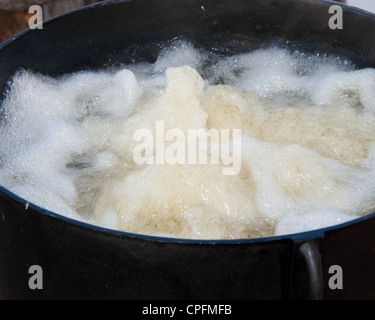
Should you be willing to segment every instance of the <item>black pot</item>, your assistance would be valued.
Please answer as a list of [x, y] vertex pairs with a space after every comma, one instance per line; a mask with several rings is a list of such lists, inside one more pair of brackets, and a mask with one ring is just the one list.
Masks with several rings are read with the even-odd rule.
[[[0, 195], [0, 299], [370, 299], [375, 297], [375, 213], [345, 224], [309, 232], [277, 237], [223, 241], [198, 241], [160, 238], [107, 230], [68, 219], [31, 204], [2, 188]], [[297, 50], [328, 52], [346, 57], [361, 67], [375, 67], [375, 16], [343, 5], [344, 29], [331, 30], [327, 24], [331, 15], [327, 9], [336, 2], [304, 0], [131, 0], [105, 2], [61, 16], [45, 23], [43, 30], [25, 31], [2, 45], [0, 52], [0, 92], [5, 92], [7, 80], [19, 66], [53, 76], [80, 70], [115, 66], [135, 61], [154, 61], [163, 46], [175, 38], [185, 38], [200, 46], [229, 54], [248, 51], [275, 43]], [[28, 269], [36, 265], [42, 268], [43, 289], [30, 287], [38, 273]]]

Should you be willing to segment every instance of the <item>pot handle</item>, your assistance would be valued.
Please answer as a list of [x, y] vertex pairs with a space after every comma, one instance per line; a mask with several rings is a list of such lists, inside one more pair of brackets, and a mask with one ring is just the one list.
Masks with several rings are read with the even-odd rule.
[[291, 298], [294, 299], [317, 300], [322, 300], [323, 298], [324, 287], [323, 270], [320, 240], [319, 239], [316, 239], [304, 242], [297, 247], [292, 274], [292, 293]]

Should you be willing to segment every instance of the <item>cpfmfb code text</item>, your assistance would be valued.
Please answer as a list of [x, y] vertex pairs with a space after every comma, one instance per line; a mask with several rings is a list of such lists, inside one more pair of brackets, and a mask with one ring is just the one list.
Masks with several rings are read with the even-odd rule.
[[150, 304], [142, 308], [142, 315], [165, 315], [171, 317], [171, 318], [178, 314], [195, 315], [231, 315], [232, 311], [231, 305], [225, 304], [217, 304], [213, 305], [203, 304], [190, 304], [183, 308], [174, 306], [158, 306]]

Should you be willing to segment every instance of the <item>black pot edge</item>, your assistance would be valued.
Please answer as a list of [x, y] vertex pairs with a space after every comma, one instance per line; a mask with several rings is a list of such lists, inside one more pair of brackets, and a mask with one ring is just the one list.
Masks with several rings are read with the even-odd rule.
[[[84, 10], [89, 10], [95, 7], [110, 5], [117, 2], [129, 2], [134, 0], [105, 0], [96, 3], [84, 6], [80, 8], [69, 11], [58, 15], [43, 21], [43, 25], [53, 22], [65, 16], [68, 16], [77, 12], [80, 12]], [[375, 17], [375, 13], [370, 12], [360, 8], [343, 3], [331, 0], [304, 0], [310, 2], [319, 2], [325, 4], [337, 5], [352, 11], [355, 11], [362, 14]], [[28, 28], [27, 27], [25, 30], [21, 31], [14, 35], [9, 38], [0, 44], [0, 50], [12, 43], [14, 41], [26, 34], [35, 30]]]
[[25, 211], [30, 209], [43, 215], [62, 221], [67, 224], [74, 225], [80, 228], [110, 235], [126, 238], [131, 238], [146, 241], [165, 243], [173, 243], [196, 244], [200, 245], [204, 244], [209, 245], [216, 244], [220, 245], [225, 244], [238, 244], [261, 243], [285, 240], [291, 240], [296, 243], [302, 243], [317, 239], [323, 239], [326, 232], [337, 230], [349, 227], [353, 225], [358, 224], [370, 219], [375, 219], [375, 212], [361, 217], [355, 218], [353, 220], [339, 224], [323, 228], [316, 229], [304, 232], [266, 237], [252, 238], [226, 239], [191, 239], [156, 236], [133, 233], [106, 228], [87, 222], [76, 220], [43, 208], [31, 202], [24, 199], [5, 188], [0, 185], [0, 196], [4, 196], [17, 204], [25, 207]]

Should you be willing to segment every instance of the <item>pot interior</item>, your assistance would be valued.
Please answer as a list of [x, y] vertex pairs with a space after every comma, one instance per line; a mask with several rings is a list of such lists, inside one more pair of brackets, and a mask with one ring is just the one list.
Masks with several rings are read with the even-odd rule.
[[[176, 40], [186, 40], [203, 49], [225, 56], [253, 51], [257, 49], [276, 46], [292, 51], [303, 51], [311, 54], [326, 53], [339, 56], [353, 62], [359, 68], [375, 67], [375, 44], [372, 40], [375, 35], [375, 21], [372, 15], [343, 6], [344, 28], [332, 30], [329, 26], [329, 21], [332, 15], [328, 9], [335, 3], [327, 1], [302, 1], [298, 0], [278, 1], [271, 0], [261, 1], [253, 1], [250, 6], [246, 0], [230, 1], [173, 1], [139, 0], [137, 1], [107, 1], [59, 17], [46, 22], [42, 30], [26, 31], [7, 41], [0, 50], [0, 90], [5, 98], [9, 78], [19, 67], [53, 77], [69, 73], [86, 70], [109, 70], [132, 63], [143, 62], [155, 62], [160, 52]], [[373, 218], [374, 213], [358, 220]]]

